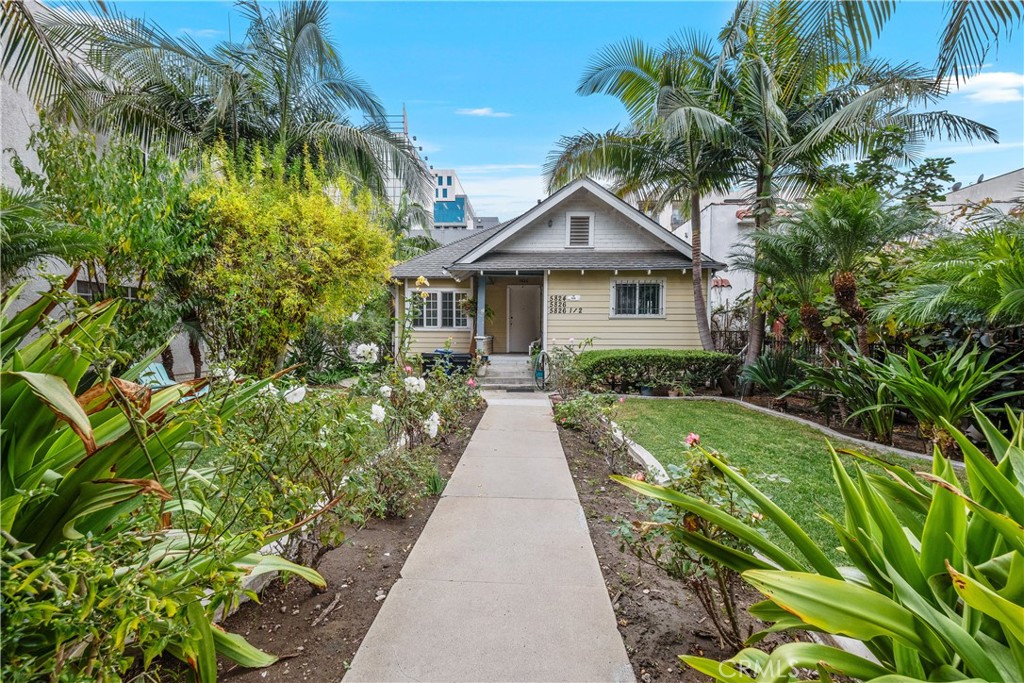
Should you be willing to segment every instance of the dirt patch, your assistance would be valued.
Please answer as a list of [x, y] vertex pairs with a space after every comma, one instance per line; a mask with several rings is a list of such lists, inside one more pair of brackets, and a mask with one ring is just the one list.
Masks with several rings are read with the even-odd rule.
[[[585, 438], [575, 432], [559, 428], [559, 433], [588, 523], [592, 540], [614, 609], [618, 625], [637, 679], [642, 683], [665, 681], [707, 681], [704, 677], [678, 660], [679, 655], [690, 654], [721, 660], [736, 654], [720, 645], [718, 635], [696, 598], [680, 583], [654, 567], [639, 565], [636, 558], [620, 549], [619, 541], [611, 535], [622, 519], [638, 519], [632, 503], [633, 495], [610, 479], [606, 461]], [[761, 599], [760, 594], [744, 587], [742, 597], [744, 612], [747, 606]], [[766, 639], [759, 647], [772, 647], [783, 640]]]
[[[433, 495], [420, 501], [407, 518], [373, 519], [362, 528], [347, 530], [345, 544], [325, 553], [317, 568], [328, 584], [326, 589], [320, 590], [300, 580], [276, 581], [265, 590], [260, 603], [246, 603], [223, 624], [228, 631], [241, 634], [253, 645], [282, 658], [275, 665], [261, 670], [244, 669], [223, 661], [222, 679], [240, 682], [291, 681], [340, 681], [391, 588], [398, 579], [401, 568], [439, 499]], [[462, 425], [440, 449], [439, 470], [444, 477], [450, 477], [485, 409], [481, 408], [466, 415]]]

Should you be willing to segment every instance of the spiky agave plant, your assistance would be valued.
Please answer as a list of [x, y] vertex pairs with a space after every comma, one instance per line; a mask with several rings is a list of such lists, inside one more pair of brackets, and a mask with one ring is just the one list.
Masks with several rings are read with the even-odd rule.
[[[931, 472], [915, 471], [861, 453], [831, 450], [833, 475], [844, 502], [844, 514], [838, 518], [827, 515], [850, 566], [838, 567], [785, 511], [709, 450], [704, 457], [757, 505], [765, 517], [786, 535], [797, 554], [782, 548], [756, 530], [696, 497], [623, 477], [613, 479], [633, 490], [718, 524], [754, 549], [753, 553], [700, 538], [681, 537], [696, 550], [737, 571], [767, 599], [750, 607], [750, 613], [770, 625], [747, 640], [749, 647], [724, 662], [684, 655], [680, 659], [699, 671], [722, 682], [797, 681], [800, 669], [817, 670], [822, 681], [838, 676], [865, 681], [917, 683], [928, 680], [1018, 681], [1024, 679], [1024, 533], [1024, 413], [1006, 412], [1010, 432], [1006, 436], [977, 408], [972, 415], [987, 440], [987, 454], [950, 423], [943, 423], [963, 451], [968, 492], [953, 466], [936, 448]], [[769, 633], [804, 630], [861, 639], [872, 657], [863, 657], [831, 645], [803, 642], [786, 643], [769, 653], [753, 647]], [[840, 460], [840, 453], [854, 458], [852, 471]]]

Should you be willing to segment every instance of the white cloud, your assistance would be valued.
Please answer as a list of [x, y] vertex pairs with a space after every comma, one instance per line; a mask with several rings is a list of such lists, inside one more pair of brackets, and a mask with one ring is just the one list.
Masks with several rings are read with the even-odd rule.
[[224, 31], [210, 28], [201, 29], [181, 28], [178, 33], [181, 35], [187, 35], [196, 38], [215, 38], [224, 35]]
[[512, 113], [495, 111], [490, 107], [483, 107], [481, 108], [468, 108], [458, 109], [454, 112], [459, 115], [482, 117], [501, 118], [511, 117]]
[[989, 72], [978, 74], [968, 79], [957, 87], [954, 81], [950, 83], [950, 88], [958, 94], [965, 95], [969, 101], [987, 104], [997, 104], [1024, 101], [1024, 74], [1013, 72]]

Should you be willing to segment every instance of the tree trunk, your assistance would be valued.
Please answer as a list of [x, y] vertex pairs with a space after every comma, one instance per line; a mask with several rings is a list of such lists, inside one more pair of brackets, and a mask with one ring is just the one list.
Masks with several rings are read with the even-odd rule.
[[869, 354], [868, 331], [868, 312], [860, 305], [857, 293], [857, 285], [855, 275], [851, 272], [838, 272], [833, 279], [833, 292], [839, 307], [855, 321], [858, 350], [864, 356]]
[[199, 336], [191, 332], [188, 336], [188, 348], [192, 359], [194, 371], [194, 379], [199, 379], [202, 375], [202, 368], [203, 364], [202, 353]]
[[710, 328], [705, 292], [705, 285], [703, 276], [701, 234], [700, 194], [696, 192], [690, 192], [690, 199], [692, 278], [693, 284], [694, 304], [700, 341], [704, 350], [714, 350], [714, 345]]
[[[756, 362], [760, 355], [763, 342], [765, 325], [765, 315], [758, 305], [758, 301], [760, 294], [761, 280], [759, 276], [755, 275], [751, 291], [750, 313], [748, 323], [748, 329], [747, 348], [744, 361], [744, 367], [748, 366]], [[771, 176], [762, 169], [759, 173], [756, 181], [755, 226], [756, 230], [764, 229], [768, 224], [773, 208], [770, 194], [771, 188]], [[744, 395], [750, 389], [744, 389]]]
[[820, 348], [823, 360], [827, 363], [831, 355], [831, 340], [823, 324], [822, 316], [820, 310], [810, 302], [805, 302], [800, 305], [799, 314], [800, 322], [807, 334], [809, 339]]
[[175, 379], [174, 370], [174, 354], [169, 344], [163, 350], [161, 353], [161, 362], [165, 369], [169, 378]]

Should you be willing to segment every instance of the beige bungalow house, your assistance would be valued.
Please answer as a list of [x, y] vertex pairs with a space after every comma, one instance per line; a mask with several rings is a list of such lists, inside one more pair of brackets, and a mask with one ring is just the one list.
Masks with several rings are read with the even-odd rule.
[[[470, 235], [393, 267], [396, 311], [414, 315], [410, 352], [424, 353], [447, 346], [457, 352], [468, 352], [474, 347], [485, 354], [525, 354], [535, 344], [545, 348], [568, 340], [592, 338], [595, 349], [642, 348], [699, 349], [700, 345], [693, 302], [691, 245], [594, 181], [584, 178], [565, 186], [517, 218], [490, 229], [473, 231]], [[478, 301], [475, 326], [459, 303], [468, 298]], [[705, 257], [705, 288], [714, 270], [725, 266]], [[485, 306], [494, 312], [485, 320]]]

